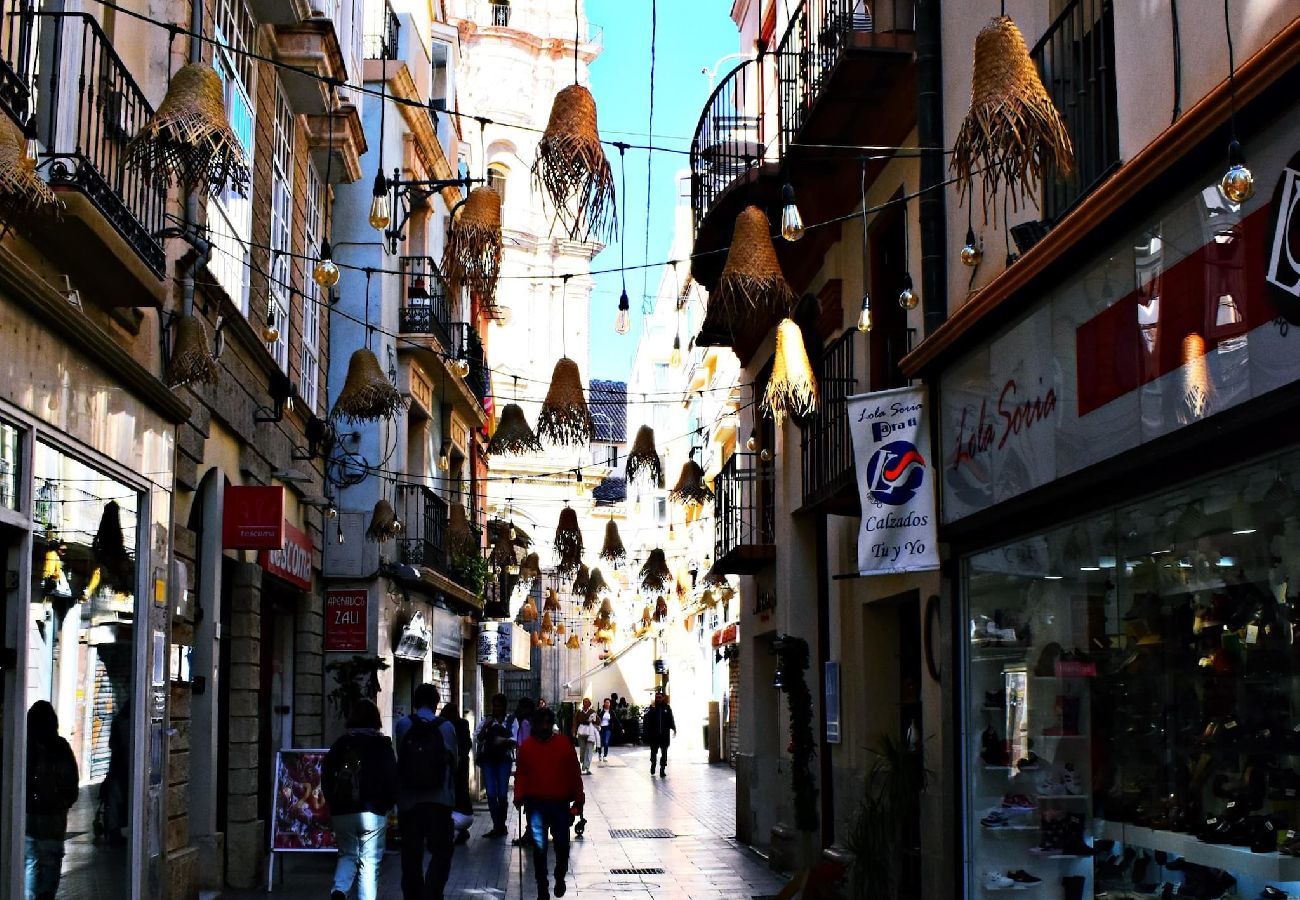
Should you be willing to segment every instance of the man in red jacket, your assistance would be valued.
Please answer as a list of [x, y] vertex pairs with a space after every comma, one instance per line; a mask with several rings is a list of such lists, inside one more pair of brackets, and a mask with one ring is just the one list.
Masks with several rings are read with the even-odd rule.
[[534, 846], [534, 864], [539, 900], [549, 900], [547, 860], [547, 830], [556, 846], [555, 897], [563, 897], [566, 891], [565, 879], [569, 863], [571, 811], [573, 805], [582, 806], [585, 801], [583, 782], [574, 747], [568, 737], [555, 733], [555, 717], [552, 710], [542, 707], [532, 717], [531, 735], [519, 747], [516, 766], [514, 805], [525, 809]]

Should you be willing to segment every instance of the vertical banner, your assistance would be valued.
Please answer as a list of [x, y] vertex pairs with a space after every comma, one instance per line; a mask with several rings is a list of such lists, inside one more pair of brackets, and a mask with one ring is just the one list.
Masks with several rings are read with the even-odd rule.
[[890, 574], [938, 569], [939, 563], [936, 545], [934, 474], [926, 459], [930, 451], [926, 389], [908, 387], [849, 397], [847, 403], [862, 514], [858, 545], [858, 568], [861, 575]]

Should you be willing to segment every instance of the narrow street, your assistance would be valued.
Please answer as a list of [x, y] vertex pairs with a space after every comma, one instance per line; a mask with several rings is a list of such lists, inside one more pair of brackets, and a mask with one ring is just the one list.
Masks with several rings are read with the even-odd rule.
[[[588, 822], [583, 839], [573, 841], [568, 895], [575, 898], [652, 897], [656, 900], [744, 900], [772, 897], [786, 881], [770, 870], [763, 859], [734, 840], [735, 771], [724, 765], [709, 765], [701, 754], [679, 753], [671, 762], [667, 779], [650, 778], [646, 748], [614, 748], [606, 766], [597, 765], [586, 779]], [[536, 896], [531, 857], [505, 839], [491, 841], [477, 836], [491, 827], [484, 804], [478, 804], [471, 842], [457, 847], [446, 897], [528, 900]], [[334, 855], [286, 857], [283, 878], [278, 873], [272, 896], [283, 900], [316, 899], [328, 895]], [[381, 873], [379, 898], [400, 898], [400, 873], [397, 853], [387, 853]], [[221, 900], [266, 897], [266, 891], [222, 893]], [[625, 834], [632, 829], [666, 831], [672, 837], [648, 837]], [[518, 818], [511, 815], [511, 840], [518, 834]]]

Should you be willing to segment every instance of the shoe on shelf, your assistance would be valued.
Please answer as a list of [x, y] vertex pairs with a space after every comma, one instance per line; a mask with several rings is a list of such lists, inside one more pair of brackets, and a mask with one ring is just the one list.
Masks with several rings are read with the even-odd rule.
[[1011, 824], [1011, 820], [1007, 813], [1000, 810], [991, 810], [988, 814], [981, 818], [980, 823], [983, 827], [992, 829], [1009, 827]]
[[1269, 885], [1262, 890], [1260, 896], [1261, 900], [1287, 900], [1290, 896], [1288, 893], [1273, 886]]
[[1003, 873], [995, 871], [989, 871], [984, 874], [981, 884], [984, 889], [990, 891], [999, 891], [1021, 889], [1021, 886], [1015, 881]]
[[1010, 794], [1005, 796], [1002, 802], [1002, 807], [1006, 809], [1015, 810], [1032, 810], [1037, 808], [1036, 802], [1031, 798], [1023, 794]]
[[1042, 879], [1024, 870], [1016, 870], [1005, 873], [1007, 877], [1018, 885], [1030, 886], [1040, 884]]
[[1037, 769], [1041, 765], [1041, 760], [1033, 750], [1029, 750], [1027, 756], [1016, 762], [1016, 768], [1022, 771]]

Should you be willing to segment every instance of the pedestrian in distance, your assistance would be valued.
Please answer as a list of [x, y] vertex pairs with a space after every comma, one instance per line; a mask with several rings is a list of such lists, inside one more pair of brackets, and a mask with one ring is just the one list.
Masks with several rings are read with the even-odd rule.
[[362, 698], [354, 702], [346, 723], [347, 730], [331, 747], [323, 762], [321, 785], [328, 807], [338, 850], [331, 900], [346, 900], [355, 881], [358, 900], [376, 900], [379, 870], [384, 854], [388, 813], [396, 803], [398, 767], [391, 740], [383, 733], [380, 711], [373, 701]]
[[57, 713], [49, 701], [39, 700], [30, 707], [27, 714], [26, 815], [25, 851], [25, 887], [27, 900], [53, 900], [59, 886], [67, 829], [68, 812], [77, 800], [79, 791], [79, 770], [71, 746], [60, 734]]
[[[417, 687], [413, 694], [414, 712], [397, 723], [395, 729], [398, 769], [397, 800], [401, 841], [402, 892], [404, 900], [442, 900], [454, 849], [454, 830], [452, 813], [455, 802], [454, 776], [458, 759], [458, 740], [454, 725], [436, 716], [440, 696], [435, 686], [425, 683]], [[430, 857], [426, 868], [424, 861], [426, 850]]]
[[607, 763], [614, 722], [613, 708], [610, 699], [606, 698], [602, 704], [602, 708], [599, 714], [600, 758], [602, 764]]
[[580, 708], [574, 716], [575, 736], [578, 744], [582, 774], [590, 774], [593, 751], [599, 739], [598, 720], [597, 714], [589, 698], [584, 697]]
[[650, 748], [650, 774], [654, 776], [657, 756], [660, 777], [666, 777], [666, 766], [671, 734], [677, 731], [673, 714], [666, 696], [662, 691], [657, 691], [653, 704], [643, 717], [643, 732], [646, 742]]
[[509, 784], [513, 762], [515, 743], [512, 733], [513, 722], [507, 711], [507, 698], [504, 693], [493, 696], [490, 714], [483, 719], [475, 739], [476, 763], [480, 768], [493, 824], [492, 829], [481, 836], [489, 838], [503, 837], [508, 833], [506, 818], [509, 801]]
[[548, 834], [555, 847], [555, 897], [564, 897], [569, 861], [570, 825], [585, 803], [584, 787], [573, 746], [568, 737], [555, 732], [555, 715], [550, 709], [539, 709], [534, 716], [531, 736], [519, 747], [515, 784], [514, 805], [525, 810], [533, 845], [534, 868], [539, 900], [549, 900], [548, 867]]
[[457, 735], [458, 752], [457, 763], [454, 774], [455, 798], [453, 809], [453, 821], [455, 836], [455, 843], [460, 844], [467, 842], [474, 816], [472, 799], [469, 788], [469, 771], [471, 764], [473, 742], [469, 721], [460, 714], [455, 704], [448, 701], [443, 707], [440, 715], [444, 720], [452, 723]]

